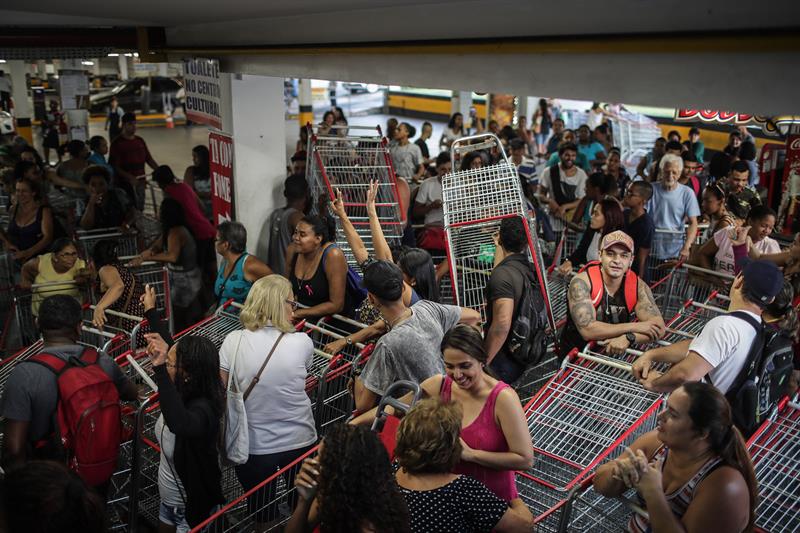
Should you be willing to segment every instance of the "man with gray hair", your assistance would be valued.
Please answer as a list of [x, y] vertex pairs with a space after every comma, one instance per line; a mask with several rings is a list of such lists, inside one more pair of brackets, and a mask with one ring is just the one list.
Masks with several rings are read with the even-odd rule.
[[647, 212], [651, 214], [657, 230], [650, 255], [661, 261], [675, 259], [688, 260], [691, 246], [697, 234], [698, 225], [697, 218], [700, 214], [698, 202], [691, 188], [679, 183], [683, 168], [683, 162], [680, 156], [667, 153], [661, 159], [658, 166], [658, 181], [653, 182], [653, 194], [647, 205]]

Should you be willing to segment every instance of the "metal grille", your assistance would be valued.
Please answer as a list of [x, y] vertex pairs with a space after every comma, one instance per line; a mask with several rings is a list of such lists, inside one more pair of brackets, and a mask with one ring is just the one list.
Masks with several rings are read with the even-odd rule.
[[538, 455], [534, 467], [529, 471], [530, 475], [552, 488], [568, 490], [585, 477], [604, 459], [620, 453], [623, 447], [641, 434], [655, 427], [657, 410], [663, 400], [660, 395], [647, 391], [632, 379], [629, 370], [619, 370], [620, 363], [600, 363], [603, 357], [591, 353], [592, 360], [587, 360], [586, 354], [579, 354], [577, 361], [566, 364], [537, 395], [526, 409], [529, 429]]
[[528, 240], [527, 254], [532, 263], [546, 306], [550, 324], [553, 329], [555, 325], [552, 317], [546, 279], [543, 272], [541, 254], [536, 237], [535, 221], [527, 210], [516, 169], [506, 156], [499, 139], [495, 135], [487, 134], [455, 140], [451, 149], [453, 161], [471, 151], [486, 148], [497, 148], [502, 156], [500, 162], [494, 165], [451, 173], [442, 177], [443, 208], [452, 286], [458, 305], [472, 308], [479, 311], [486, 319], [484, 291], [493, 267], [495, 249], [494, 236], [498, 231], [502, 220], [512, 217], [520, 217]]
[[800, 409], [800, 405], [788, 402], [780, 411], [775, 421], [767, 422], [753, 437], [748, 446], [754, 465], [759, 488], [759, 504], [756, 510], [756, 525], [759, 530], [772, 533], [800, 531], [800, 473]]
[[0, 57], [9, 60], [21, 60], [30, 61], [41, 60], [42, 58], [55, 59], [80, 59], [106, 57], [116, 49], [110, 47], [59, 47], [55, 48], [47, 47], [27, 47], [25, 48], [0, 48]]

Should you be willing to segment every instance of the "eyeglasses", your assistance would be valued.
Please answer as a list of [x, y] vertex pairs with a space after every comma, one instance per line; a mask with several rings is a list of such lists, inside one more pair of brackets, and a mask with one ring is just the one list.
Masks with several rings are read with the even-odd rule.
[[77, 257], [79, 253], [75, 252], [62, 252], [57, 254], [55, 254], [59, 257]]
[[284, 301], [291, 306], [293, 311], [296, 311], [300, 305], [298, 302], [291, 300], [288, 299]]

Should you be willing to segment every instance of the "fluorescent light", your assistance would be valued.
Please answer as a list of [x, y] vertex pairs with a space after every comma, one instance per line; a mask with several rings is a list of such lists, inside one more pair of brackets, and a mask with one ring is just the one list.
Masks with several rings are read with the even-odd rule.
[[94, 64], [94, 62], [92, 61], [81, 61], [82, 65], [89, 66], [93, 66]]
[[124, 56], [127, 57], [131, 57], [134, 55], [130, 53], [125, 53]]
[[6, 60], [2, 59], [0, 59], [0, 63], [6, 63]]
[[110, 53], [109, 52], [108, 57], [118, 57], [119, 55], [119, 53]]
[[139, 54], [136, 52], [134, 52], [133, 55], [135, 57], [139, 57]]

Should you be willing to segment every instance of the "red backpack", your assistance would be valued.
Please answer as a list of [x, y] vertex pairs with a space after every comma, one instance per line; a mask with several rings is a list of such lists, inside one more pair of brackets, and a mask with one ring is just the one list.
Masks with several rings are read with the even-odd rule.
[[56, 375], [58, 387], [58, 397], [56, 417], [55, 437], [66, 452], [69, 467], [74, 471], [90, 486], [99, 486], [110, 479], [116, 468], [122, 434], [121, 411], [117, 388], [109, 376], [99, 365], [97, 350], [87, 348], [78, 356], [74, 356], [67, 360], [43, 352], [29, 359], [49, 369]]
[[[599, 261], [591, 261], [584, 266], [579, 272], [586, 272], [590, 281], [591, 300], [594, 307], [597, 308], [600, 303], [604, 289], [600, 264]], [[625, 275], [624, 282], [624, 295], [626, 307], [629, 314], [633, 312], [638, 302], [638, 277], [632, 270], [628, 270]]]

